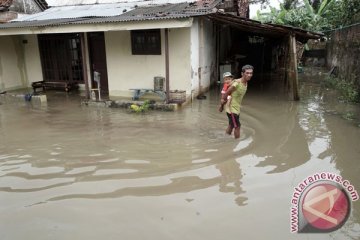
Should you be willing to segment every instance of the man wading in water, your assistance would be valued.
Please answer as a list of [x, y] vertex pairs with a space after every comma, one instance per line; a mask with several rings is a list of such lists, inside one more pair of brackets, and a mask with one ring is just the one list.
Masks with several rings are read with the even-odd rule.
[[[247, 84], [253, 76], [253, 66], [249, 65], [242, 66], [241, 79], [235, 79], [231, 85], [223, 95], [221, 99], [221, 105], [224, 106], [225, 104], [225, 108], [229, 121], [229, 125], [227, 129], [226, 128], [226, 133], [230, 135], [234, 128], [234, 136], [236, 139], [240, 137], [240, 129], [241, 125], [239, 117], [240, 113], [240, 109], [242, 100], [247, 90]], [[229, 95], [231, 95], [231, 102], [228, 104], [226, 104]]]

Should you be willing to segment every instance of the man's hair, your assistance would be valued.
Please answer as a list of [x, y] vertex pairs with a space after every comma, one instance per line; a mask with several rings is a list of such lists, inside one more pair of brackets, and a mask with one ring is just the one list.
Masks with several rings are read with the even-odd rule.
[[246, 72], [244, 71], [251, 69], [252, 70], [255, 68], [251, 65], [244, 65], [242, 68], [242, 73]]

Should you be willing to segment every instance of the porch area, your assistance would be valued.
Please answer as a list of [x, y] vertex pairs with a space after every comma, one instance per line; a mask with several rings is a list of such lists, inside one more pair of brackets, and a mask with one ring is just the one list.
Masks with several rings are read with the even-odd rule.
[[86, 98], [86, 93], [83, 91], [78, 91], [80, 90], [66, 92], [57, 90], [51, 90], [44, 92], [39, 93], [33, 92], [33, 89], [29, 88], [25, 88], [17, 90], [9, 91], [5, 91], [0, 94], [0, 104], [27, 105], [35, 107], [45, 107], [55, 102], [62, 101], [65, 105], [69, 100], [74, 104], [78, 104], [83, 106], [96, 107], [117, 108], [130, 109], [132, 105], [142, 106], [146, 100], [149, 102], [149, 110], [166, 111], [175, 111], [182, 107], [177, 103], [167, 103], [164, 101], [149, 100], [148, 97], [135, 100], [127, 97], [116, 97], [100, 99], [95, 99], [95, 100]]

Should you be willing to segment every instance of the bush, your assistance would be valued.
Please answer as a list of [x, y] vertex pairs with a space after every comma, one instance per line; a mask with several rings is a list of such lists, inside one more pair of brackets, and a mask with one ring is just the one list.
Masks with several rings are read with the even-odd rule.
[[348, 102], [360, 102], [360, 95], [359, 90], [353, 83], [349, 82], [344, 79], [340, 79], [332, 76], [326, 78], [324, 83], [326, 87], [330, 88], [337, 89], [341, 96], [341, 99]]
[[130, 108], [132, 111], [137, 113], [144, 112], [148, 111], [150, 106], [150, 101], [148, 100], [146, 100], [142, 105], [138, 105], [134, 104], [130, 105]]

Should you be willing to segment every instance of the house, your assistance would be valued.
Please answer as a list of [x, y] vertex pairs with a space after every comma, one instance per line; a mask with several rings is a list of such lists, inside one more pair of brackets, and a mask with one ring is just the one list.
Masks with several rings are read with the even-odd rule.
[[[8, 23], [0, 24], [0, 90], [8, 90], [30, 86], [32, 82], [42, 80], [54, 82], [71, 81], [78, 82], [89, 98], [91, 89], [98, 88], [94, 72], [100, 73], [100, 87], [102, 96], [107, 98], [120, 97], [131, 97], [133, 93], [130, 89], [139, 88], [154, 89], [154, 79], [164, 78], [166, 94], [173, 90], [181, 90], [186, 92], [186, 98], [190, 99], [209, 89], [211, 85], [216, 84], [219, 79], [221, 69], [230, 69], [237, 73], [240, 65], [244, 63], [254, 64], [259, 77], [275, 70], [284, 73], [282, 79], [288, 83], [288, 88], [293, 99], [297, 99], [296, 41], [304, 42], [312, 38], [319, 38], [320, 34], [308, 32], [300, 29], [270, 24], [265, 24], [224, 12], [225, 7], [221, 0], [211, 0], [191, 2], [170, 2], [177, 0], [135, 1], [109, 1], [105, 4], [90, 4], [70, 5], [74, 1], [69, 1], [64, 5], [56, 5], [40, 13], [29, 15]], [[81, 3], [86, 1], [77, 0]]]

